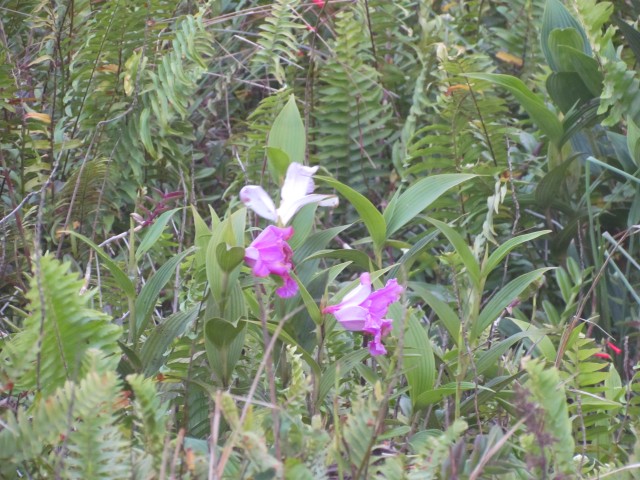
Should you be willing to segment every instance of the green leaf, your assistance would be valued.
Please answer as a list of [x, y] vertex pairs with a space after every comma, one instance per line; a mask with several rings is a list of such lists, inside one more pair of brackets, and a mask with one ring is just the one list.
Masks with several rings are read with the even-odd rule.
[[422, 283], [416, 282], [412, 282], [408, 284], [412, 291], [425, 301], [429, 307], [433, 310], [438, 318], [446, 328], [455, 344], [459, 347], [460, 335], [460, 321], [456, 313], [448, 304], [437, 297], [429, 291], [427, 286]]
[[318, 396], [316, 400], [316, 405], [320, 406], [331, 389], [335, 385], [337, 373], [339, 370], [340, 378], [346, 378], [356, 365], [369, 355], [368, 349], [361, 349], [350, 352], [343, 356], [336, 362], [328, 366], [322, 374], [320, 379], [318, 391]]
[[524, 332], [529, 339], [526, 343], [535, 345], [535, 349], [546, 359], [551, 362], [555, 361], [557, 353], [552, 341], [547, 334], [545, 330], [537, 328], [528, 322], [508, 317], [501, 320], [498, 327], [501, 333], [506, 334], [515, 334], [515, 332]]
[[545, 104], [543, 99], [532, 92], [522, 81], [515, 77], [507, 75], [497, 74], [491, 74], [473, 73], [466, 75], [467, 77], [487, 81], [506, 88], [520, 103], [526, 112], [530, 115], [532, 119], [547, 136], [551, 142], [557, 145], [563, 134], [562, 124], [554, 112], [550, 111]]
[[409, 315], [407, 319], [407, 328], [405, 333], [404, 342], [403, 361], [405, 373], [410, 390], [410, 396], [414, 405], [414, 408], [418, 408], [416, 400], [421, 397], [424, 393], [432, 390], [434, 384], [436, 371], [434, 355], [431, 342], [426, 330], [415, 315]]
[[200, 309], [196, 306], [184, 311], [180, 311], [168, 317], [149, 334], [142, 347], [140, 357], [144, 375], [147, 377], [156, 374], [164, 362], [166, 352], [172, 342], [186, 331], [190, 324], [194, 322]]
[[559, 0], [547, 0], [544, 10], [540, 34], [541, 46], [544, 55], [552, 70], [556, 72], [559, 71], [559, 65], [556, 64], [549, 45], [549, 38], [552, 32], [557, 29], [574, 29], [582, 39], [583, 52], [591, 57], [592, 51], [588, 39], [581, 25], [564, 6]]
[[131, 280], [117, 264], [96, 244], [86, 237], [74, 231], [66, 231], [66, 233], [79, 239], [91, 247], [102, 260], [105, 266], [109, 271], [118, 285], [128, 297], [132, 298], [136, 296], [135, 288]]
[[420, 180], [415, 183], [399, 196], [395, 202], [389, 216], [385, 210], [385, 217], [387, 220], [387, 230], [386, 235], [389, 236], [408, 223], [450, 189], [468, 180], [476, 177], [476, 175], [470, 174], [443, 174], [441, 175], [434, 175]]
[[563, 46], [559, 48], [570, 61], [574, 70], [580, 77], [582, 81], [589, 91], [595, 97], [600, 97], [603, 87], [604, 76], [600, 70], [600, 66], [597, 60], [571, 47]]
[[288, 243], [295, 252], [307, 239], [312, 231], [315, 221], [315, 216], [318, 205], [317, 203], [313, 203], [304, 206], [294, 217], [291, 225], [294, 229], [294, 234]]
[[135, 302], [136, 332], [138, 338], [143, 331], [150, 318], [151, 312], [157, 301], [161, 291], [172, 277], [175, 275], [175, 270], [185, 257], [193, 252], [195, 248], [191, 247], [170, 259], [156, 271], [154, 275], [148, 280], [140, 292]]
[[524, 243], [529, 242], [543, 235], [545, 235], [551, 232], [551, 230], [544, 230], [522, 235], [512, 238], [508, 240], [498, 247], [482, 265], [482, 276], [487, 277], [502, 261], [510, 252], [518, 246]]
[[618, 17], [614, 17], [613, 19], [616, 25], [619, 27], [620, 31], [627, 41], [636, 58], [636, 62], [640, 62], [640, 31], [628, 24]]
[[191, 207], [194, 219], [195, 233], [195, 237], [194, 244], [197, 249], [195, 257], [195, 265], [199, 268], [205, 265], [206, 261], [207, 249], [208, 244], [212, 235], [211, 230], [204, 221], [194, 206]]
[[441, 233], [437, 230], [422, 237], [402, 255], [396, 266], [392, 268], [388, 275], [388, 278], [397, 278], [400, 271], [408, 272], [413, 263], [427, 246]]
[[222, 318], [213, 318], [206, 321], [204, 330], [205, 340], [205, 348], [209, 364], [213, 370], [220, 378], [224, 386], [228, 386], [235, 366], [241, 355], [244, 344], [246, 327], [246, 323], [241, 321], [235, 325]]
[[636, 166], [640, 167], [640, 128], [632, 118], [627, 118], [627, 144], [630, 155], [634, 162], [635, 162]]
[[[305, 361], [313, 371], [315, 375], [320, 376], [321, 372], [320, 368], [310, 353], [306, 350], [288, 333], [284, 330], [281, 330], [277, 338], [285, 343], [296, 347], [296, 352], [301, 354]], [[277, 324], [271, 323], [267, 323], [267, 329], [269, 333], [274, 334], [277, 328]], [[261, 328], [261, 322], [254, 320], [247, 320], [247, 323], [254, 325], [256, 327]]]
[[242, 247], [231, 247], [224, 242], [219, 244], [216, 249], [216, 256], [219, 266], [223, 271], [228, 273], [232, 271], [244, 261], [245, 249]]
[[306, 137], [304, 125], [298, 109], [296, 103], [294, 95], [290, 95], [288, 102], [275, 119], [269, 134], [267, 146], [271, 148], [278, 148], [288, 156], [289, 161], [303, 164], [305, 159], [306, 141]]
[[[426, 408], [435, 403], [441, 400], [445, 397], [456, 393], [458, 387], [454, 382], [441, 387], [425, 392], [415, 399], [415, 409], [421, 408], [420, 409]], [[460, 382], [460, 390], [465, 391], [476, 389], [476, 384], [469, 382]]]
[[578, 108], [591, 100], [593, 96], [578, 74], [575, 72], [560, 72], [551, 74], [547, 77], [546, 84], [547, 90], [554, 103], [558, 106], [565, 115], [574, 108]]
[[267, 147], [267, 158], [269, 162], [269, 167], [277, 183], [279, 184], [283, 183], [288, 167], [291, 162], [288, 155], [282, 149], [274, 147]]
[[320, 325], [323, 321], [323, 317], [318, 306], [316, 302], [309, 293], [304, 284], [292, 271], [291, 275], [298, 285], [300, 293], [308, 313], [316, 325]]
[[431, 223], [444, 234], [452, 245], [462, 261], [469, 275], [475, 286], [479, 287], [481, 282], [480, 271], [480, 267], [477, 261], [466, 242], [466, 240], [455, 230], [446, 223], [430, 218], [426, 218], [427, 221]]
[[489, 301], [480, 314], [476, 323], [472, 326], [470, 334], [470, 340], [477, 339], [488, 326], [499, 317], [507, 306], [511, 303], [533, 283], [539, 280], [548, 271], [553, 269], [553, 267], [548, 267], [535, 270], [527, 273], [511, 281], [504, 287]]
[[349, 261], [367, 271], [373, 269], [372, 263], [370, 257], [365, 253], [359, 250], [351, 249], [337, 249], [335, 250], [321, 250], [307, 257], [304, 261], [324, 258], [341, 259], [339, 260]]
[[183, 208], [179, 207], [165, 212], [157, 218], [153, 224], [147, 231], [143, 239], [140, 243], [135, 253], [136, 260], [138, 260], [152, 247], [162, 234], [167, 224], [173, 215]]
[[350, 202], [356, 210], [365, 224], [374, 244], [375, 250], [380, 250], [384, 244], [386, 237], [386, 224], [383, 216], [378, 210], [366, 197], [344, 184], [330, 177], [316, 176], [317, 180], [326, 183], [334, 188]]
[[574, 28], [565, 28], [563, 29], [555, 29], [551, 31], [547, 40], [547, 44], [554, 63], [558, 68], [553, 70], [556, 72], [573, 72], [574, 70], [570, 57], [570, 51], [563, 50], [561, 47], [569, 47], [580, 52], [584, 52], [584, 41], [579, 32]]

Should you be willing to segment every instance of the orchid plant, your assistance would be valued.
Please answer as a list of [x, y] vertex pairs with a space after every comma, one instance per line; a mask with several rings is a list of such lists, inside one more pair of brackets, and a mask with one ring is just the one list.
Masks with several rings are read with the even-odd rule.
[[294, 162], [289, 165], [281, 193], [280, 206], [276, 209], [275, 204], [268, 194], [261, 186], [253, 185], [245, 186], [240, 192], [240, 198], [243, 203], [261, 217], [278, 223], [281, 227], [270, 225], [254, 240], [246, 250], [244, 260], [252, 269], [254, 275], [258, 277], [265, 277], [271, 274], [277, 276], [282, 280], [283, 286], [276, 290], [276, 294], [283, 298], [293, 297], [298, 292], [298, 286], [290, 274], [293, 267], [291, 260], [293, 253], [291, 248], [287, 242], [293, 235], [295, 229], [286, 226], [300, 209], [307, 204], [317, 203], [322, 206], [336, 207], [339, 199], [334, 195], [313, 194], [315, 185], [312, 177], [319, 167], [308, 167]]

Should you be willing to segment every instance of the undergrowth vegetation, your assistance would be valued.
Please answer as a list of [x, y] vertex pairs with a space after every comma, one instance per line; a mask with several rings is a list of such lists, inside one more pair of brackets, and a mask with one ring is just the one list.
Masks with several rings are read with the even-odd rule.
[[640, 2], [633, 0], [391, 1], [379, 0], [145, 0], [0, 0], [0, 478], [418, 479], [640, 479], [640, 263], [640, 26]]

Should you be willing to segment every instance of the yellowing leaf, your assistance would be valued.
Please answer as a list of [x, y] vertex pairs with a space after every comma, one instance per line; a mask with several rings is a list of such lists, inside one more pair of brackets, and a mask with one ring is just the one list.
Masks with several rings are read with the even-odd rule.
[[113, 73], [118, 73], [119, 69], [119, 66], [114, 64], [105, 64], [107, 65], [102, 65], [98, 67], [98, 71], [108, 72]]
[[27, 119], [33, 119], [49, 124], [51, 124], [51, 119], [50, 115], [43, 113], [30, 112], [26, 114], [25, 114], [24, 118]]
[[500, 51], [496, 53], [496, 58], [506, 63], [508, 63], [520, 68], [522, 67], [524, 63], [522, 58], [504, 51]]

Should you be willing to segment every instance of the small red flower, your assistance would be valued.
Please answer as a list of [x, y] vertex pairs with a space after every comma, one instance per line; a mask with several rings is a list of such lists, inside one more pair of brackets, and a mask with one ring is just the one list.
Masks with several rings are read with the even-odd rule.
[[314, 4], [320, 8], [322, 8], [325, 4], [325, 0], [312, 0]]
[[602, 352], [598, 352], [593, 355], [595, 357], [609, 361], [612, 361], [612, 359], [610, 355], [606, 353]]
[[614, 344], [613, 342], [609, 341], [608, 340], [607, 345], [616, 355], [620, 355], [622, 353], [622, 349], [621, 349]]

